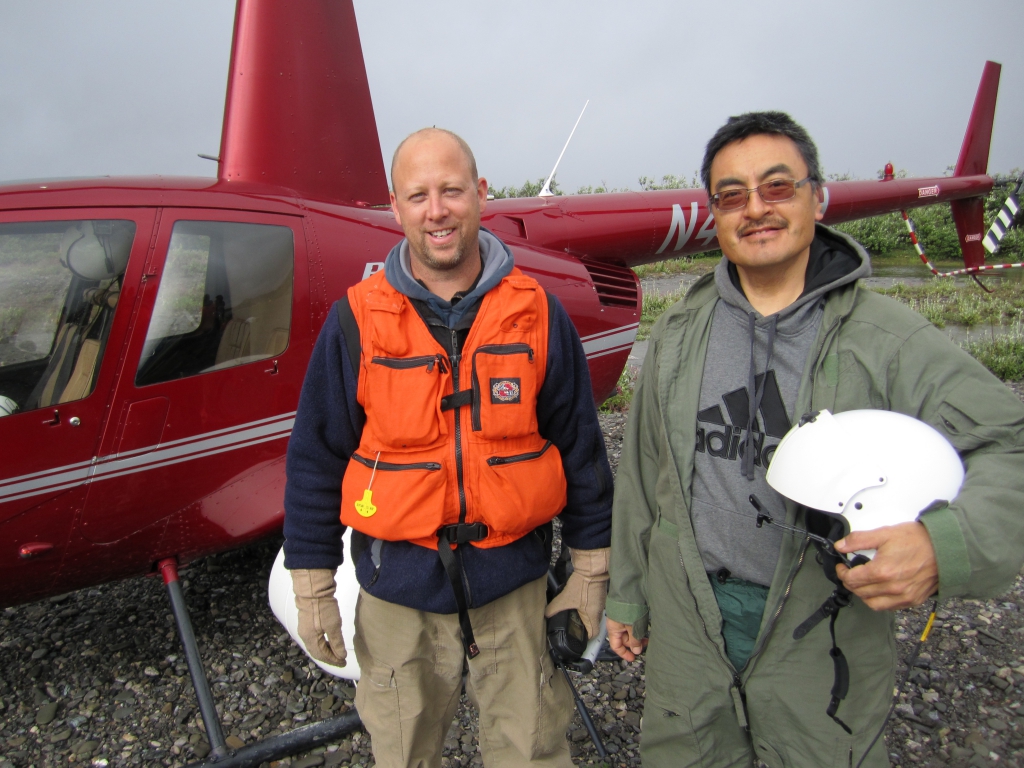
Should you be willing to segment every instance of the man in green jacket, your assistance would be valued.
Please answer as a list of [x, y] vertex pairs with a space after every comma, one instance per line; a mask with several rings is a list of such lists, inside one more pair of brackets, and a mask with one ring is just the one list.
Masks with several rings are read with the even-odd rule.
[[[611, 645], [624, 659], [633, 660], [649, 639], [641, 752], [645, 766], [749, 766], [758, 758], [771, 767], [858, 765], [889, 708], [897, 665], [891, 610], [919, 604], [931, 597], [993, 596], [1007, 589], [1020, 569], [1024, 545], [1024, 406], [1006, 387], [919, 315], [858, 285], [870, 272], [869, 256], [855, 241], [822, 225], [822, 179], [815, 146], [805, 131], [782, 112], [762, 112], [731, 118], [709, 142], [702, 169], [725, 258], [657, 321], [634, 397], [615, 489], [608, 623]], [[775, 526], [758, 527], [749, 496], [755, 493], [773, 517], [804, 528], [810, 514], [770, 489], [764, 471], [781, 438], [803, 413], [824, 409], [837, 412], [864, 408], [887, 409], [917, 417], [946, 436], [962, 456], [968, 476], [955, 500], [923, 513], [918, 521], [850, 535], [836, 545], [841, 552], [877, 548], [875, 560], [852, 569], [837, 567], [839, 578], [856, 596], [835, 622], [836, 641], [849, 663], [850, 689], [834, 720], [826, 714], [834, 678], [828, 620], [797, 641], [793, 633], [834, 591], [806, 538], [786, 535]], [[862, 764], [889, 765], [881, 739]]]

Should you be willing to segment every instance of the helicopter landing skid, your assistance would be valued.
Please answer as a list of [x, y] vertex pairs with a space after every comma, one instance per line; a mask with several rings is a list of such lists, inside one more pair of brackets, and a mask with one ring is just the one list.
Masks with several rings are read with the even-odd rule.
[[297, 754], [331, 742], [359, 727], [361, 723], [357, 712], [353, 709], [336, 717], [315, 723], [233, 750], [226, 743], [209, 684], [202, 663], [178, 575], [177, 562], [173, 557], [158, 562], [158, 566], [168, 591], [169, 598], [202, 718], [211, 747], [210, 756], [204, 761], [190, 764], [187, 768], [255, 768], [262, 763]]

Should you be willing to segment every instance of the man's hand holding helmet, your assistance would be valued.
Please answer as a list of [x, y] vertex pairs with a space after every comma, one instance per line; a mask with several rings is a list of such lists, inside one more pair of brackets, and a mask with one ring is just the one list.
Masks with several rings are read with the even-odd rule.
[[877, 550], [875, 557], [868, 563], [851, 569], [841, 564], [836, 567], [836, 573], [848, 589], [859, 597], [873, 610], [894, 610], [919, 605], [936, 593], [938, 586], [938, 567], [931, 539], [924, 525], [919, 522], [909, 522], [868, 531], [853, 532], [834, 544], [837, 551], [847, 554], [870, 549]]

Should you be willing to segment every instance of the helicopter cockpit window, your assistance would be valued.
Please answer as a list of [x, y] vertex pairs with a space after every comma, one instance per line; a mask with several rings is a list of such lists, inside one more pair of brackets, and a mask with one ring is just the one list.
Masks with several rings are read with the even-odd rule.
[[131, 220], [82, 220], [0, 224], [0, 415], [56, 405], [84, 398], [92, 392], [115, 310], [136, 227]]
[[271, 357], [282, 353], [288, 345], [291, 315], [294, 249], [292, 229], [280, 226], [208, 221], [179, 221], [174, 225], [165, 264], [135, 383], [141, 386], [210, 372]]

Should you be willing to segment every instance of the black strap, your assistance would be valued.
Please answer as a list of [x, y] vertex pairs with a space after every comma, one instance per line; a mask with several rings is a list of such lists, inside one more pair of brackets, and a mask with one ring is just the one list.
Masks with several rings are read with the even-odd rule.
[[441, 400], [441, 408], [442, 412], [455, 409], [455, 408], [472, 405], [474, 398], [474, 393], [472, 389], [465, 389], [449, 395], [443, 396]]
[[832, 642], [832, 647], [829, 652], [834, 664], [834, 681], [831, 693], [831, 698], [826, 713], [838, 724], [842, 727], [847, 734], [852, 735], [852, 731], [836, 714], [841, 702], [847, 695], [849, 688], [849, 671], [848, 664], [840, 648], [836, 645], [835, 628], [838, 611], [832, 615], [830, 623], [830, 631]]
[[819, 609], [798, 626], [793, 633], [793, 639], [800, 640], [825, 618], [831, 617], [829, 627], [832, 644], [829, 654], [833, 660], [834, 672], [834, 682], [830, 693], [831, 698], [825, 713], [852, 736], [852, 731], [836, 714], [842, 700], [847, 696], [850, 680], [848, 662], [836, 642], [835, 623], [840, 610], [850, 604], [852, 593], [843, 586], [838, 586]]
[[826, 600], [819, 609], [798, 626], [793, 633], [794, 640], [800, 640], [824, 619], [830, 617], [834, 619], [840, 609], [849, 605], [851, 593], [844, 588], [840, 587], [835, 590]]
[[480, 652], [474, 636], [469, 615], [469, 610], [462, 579], [462, 572], [451, 544], [456, 544], [456, 548], [467, 542], [481, 540], [487, 536], [487, 527], [481, 523], [442, 526], [438, 531], [438, 555], [452, 586], [457, 606], [460, 626], [462, 631], [464, 648], [469, 659], [475, 658]]
[[[349, 359], [357, 386], [359, 376], [361, 360], [361, 349], [359, 328], [349, 303], [348, 297], [344, 296], [336, 302], [339, 323], [346, 345]], [[355, 425], [357, 433], [360, 435], [366, 420], [364, 408], [356, 402], [357, 421]]]
[[451, 544], [461, 545], [462, 544], [485, 539], [490, 531], [485, 524], [478, 522], [469, 524], [464, 523], [442, 526], [437, 532], [439, 540]]

